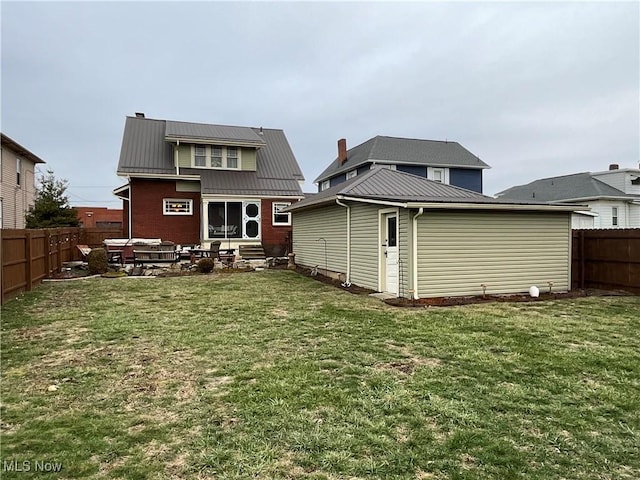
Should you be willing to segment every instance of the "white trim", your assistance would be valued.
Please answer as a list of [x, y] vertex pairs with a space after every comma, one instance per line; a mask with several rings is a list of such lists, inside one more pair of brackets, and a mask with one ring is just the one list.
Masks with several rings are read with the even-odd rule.
[[413, 296], [414, 299], [419, 299], [418, 278], [419, 278], [418, 271], [418, 217], [424, 214], [424, 209], [420, 207], [417, 214], [413, 216], [412, 221], [413, 222], [412, 229], [412, 250], [413, 279], [412, 286], [414, 291]]
[[[182, 216], [193, 215], [193, 199], [183, 198], [179, 199], [175, 198], [163, 198], [163, 215], [168, 215], [166, 216], [173, 215]], [[171, 202], [178, 203], [185, 203], [188, 207], [188, 211], [168, 211], [167, 207]]]
[[[191, 157], [190, 168], [198, 169], [213, 170], [238, 171], [242, 170], [242, 148], [235, 145], [209, 144], [199, 144], [191, 144]], [[205, 164], [203, 165], [195, 165], [195, 153], [197, 148], [203, 148]], [[235, 148], [237, 155], [235, 158], [237, 167], [229, 167], [228, 162], [229, 158], [228, 153], [229, 148]], [[213, 152], [214, 147], [216, 149], [220, 148], [220, 155], [221, 167], [216, 167], [212, 166]]]
[[125, 176], [128, 178], [158, 179], [165, 179], [172, 180], [170, 179], [183, 180], [200, 180], [200, 175], [187, 175], [165, 174], [161, 174], [153, 173], [155, 174], [137, 173], [123, 173], [117, 172], [117, 176]]
[[[384, 236], [386, 232], [386, 215], [388, 214], [395, 213], [398, 218], [398, 234], [399, 232], [399, 208], [386, 208], [378, 210], [378, 291], [383, 293], [383, 289], [386, 284], [386, 263], [383, 269], [383, 248]], [[398, 245], [398, 259], [400, 254], [400, 250]], [[398, 293], [400, 290], [399, 283], [398, 285]], [[384, 281], [383, 278], [383, 272], [384, 274]], [[398, 236], [398, 242], [399, 240], [399, 234]]]
[[[428, 166], [427, 169], [427, 179], [440, 183], [445, 184], [450, 184], [449, 173], [449, 168], [441, 167], [436, 167]], [[441, 180], [434, 179], [436, 172], [441, 172]]]
[[358, 174], [357, 168], [349, 171], [345, 173], [346, 180], [348, 180], [352, 178], [355, 178]]

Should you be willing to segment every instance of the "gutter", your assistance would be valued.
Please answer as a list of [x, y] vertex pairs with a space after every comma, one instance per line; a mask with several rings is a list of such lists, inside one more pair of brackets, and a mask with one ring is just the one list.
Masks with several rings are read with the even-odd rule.
[[346, 208], [347, 220], [347, 259], [346, 278], [344, 284], [345, 286], [349, 286], [351, 284], [351, 280], [350, 276], [351, 272], [351, 215], [350, 206], [341, 202], [337, 197], [336, 200], [336, 204]]
[[418, 286], [418, 253], [417, 255], [418, 248], [417, 221], [418, 217], [424, 213], [424, 208], [420, 207], [417, 214], [413, 216], [412, 235], [412, 243], [413, 253], [412, 251], [413, 259], [413, 299], [419, 299]]

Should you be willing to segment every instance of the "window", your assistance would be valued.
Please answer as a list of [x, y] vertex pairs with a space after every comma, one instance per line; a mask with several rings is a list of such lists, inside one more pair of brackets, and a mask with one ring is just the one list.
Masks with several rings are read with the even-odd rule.
[[614, 226], [618, 226], [618, 207], [612, 207], [612, 225]]
[[16, 181], [16, 185], [19, 186], [21, 185], [21, 175], [22, 165], [21, 158], [16, 158], [16, 168], [17, 174]]
[[193, 201], [189, 199], [163, 199], [164, 206], [164, 210], [163, 208], [164, 215], [192, 215], [193, 211], [192, 207]]
[[198, 145], [194, 145], [192, 153], [193, 157], [192, 166], [202, 168], [236, 169], [240, 169], [240, 148], [231, 146], [227, 147], [212, 145], [213, 146]]
[[346, 173], [346, 179], [348, 180], [357, 176], [357, 170], [352, 170]]
[[209, 202], [206, 209], [208, 216], [208, 238], [217, 239], [229, 239], [233, 238], [254, 239], [260, 239], [260, 201], [228, 202], [222, 201], [220, 202]]
[[272, 205], [272, 225], [291, 225], [291, 213], [289, 212], [285, 213], [281, 213], [281, 210], [291, 205], [290, 203], [275, 203], [275, 201]]
[[440, 183], [449, 184], [449, 168], [441, 168], [427, 167], [427, 178], [433, 181], [439, 182]]
[[194, 157], [194, 164], [195, 166], [204, 167], [206, 166], [206, 150], [205, 146], [201, 146], [197, 145], [195, 146]]
[[223, 164], [222, 163], [222, 147], [212, 146], [211, 149], [211, 167], [214, 168], [222, 168]]
[[330, 181], [328, 180], [326, 180], [321, 183], [321, 191], [322, 191], [326, 190], [330, 188]]
[[234, 169], [238, 167], [238, 151], [237, 147], [227, 147], [227, 168], [234, 168]]

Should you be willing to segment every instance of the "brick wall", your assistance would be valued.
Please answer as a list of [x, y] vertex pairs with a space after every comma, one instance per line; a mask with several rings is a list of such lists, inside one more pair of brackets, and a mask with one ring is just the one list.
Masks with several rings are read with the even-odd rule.
[[[179, 244], [200, 244], [200, 194], [195, 192], [176, 192], [176, 181], [151, 180], [131, 178], [132, 222], [132, 237], [153, 238], [159, 238]], [[163, 202], [164, 198], [179, 199], [193, 199], [193, 215], [163, 215]]]
[[286, 254], [291, 237], [292, 226], [273, 226], [272, 221], [272, 202], [291, 202], [291, 199], [262, 199], [261, 204], [262, 230], [262, 245], [267, 256], [282, 256]]
[[72, 208], [76, 210], [78, 220], [81, 222], [80, 227], [91, 228], [104, 225], [99, 224], [108, 223], [115, 228], [122, 228], [123, 218], [123, 209], [111, 209], [104, 207], [88, 207], [76, 206]]

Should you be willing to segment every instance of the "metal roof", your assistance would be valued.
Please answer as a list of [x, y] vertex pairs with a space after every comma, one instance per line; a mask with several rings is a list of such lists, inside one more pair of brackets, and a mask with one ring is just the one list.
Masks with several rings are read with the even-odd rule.
[[320, 182], [341, 173], [352, 170], [366, 163], [374, 162], [429, 166], [438, 167], [456, 167], [480, 169], [490, 168], [490, 166], [456, 142], [412, 139], [382, 136], [377, 136], [347, 151], [347, 159], [341, 166], [337, 158], [316, 178], [315, 182]]
[[165, 138], [169, 140], [178, 139], [199, 139], [209, 141], [214, 141], [244, 145], [261, 146], [265, 145], [264, 139], [249, 127], [217, 125], [174, 121], [166, 120]]
[[548, 202], [558, 202], [579, 199], [606, 197], [634, 197], [593, 177], [590, 172], [582, 172], [577, 174], [539, 179], [525, 185], [515, 186], [498, 193], [497, 196], [504, 199], [529, 200]]
[[[202, 193], [214, 194], [218, 193], [243, 195], [298, 196], [303, 197], [299, 181], [303, 181], [304, 177], [283, 131], [279, 129], [263, 129], [247, 127], [228, 127], [233, 130], [238, 129], [243, 131], [244, 140], [248, 140], [247, 130], [258, 139], [261, 145], [255, 145], [257, 149], [256, 172], [233, 171], [180, 168], [179, 175], [201, 176]], [[166, 140], [165, 134], [167, 121], [136, 117], [127, 117], [125, 127], [118, 169], [118, 175], [176, 175], [171, 143]], [[172, 122], [183, 125], [203, 125], [183, 122]], [[211, 126], [217, 128], [222, 126]]]
[[47, 163], [36, 155], [3, 133], [0, 133], [0, 143], [14, 151], [17, 154], [37, 164], [40, 163]]
[[293, 211], [334, 202], [336, 199], [347, 198], [397, 203], [421, 203], [484, 204], [489, 208], [495, 206], [523, 205], [533, 207], [548, 207], [547, 203], [526, 201], [517, 202], [490, 197], [470, 190], [429, 180], [423, 177], [385, 168], [376, 168], [294, 204], [286, 209]]

